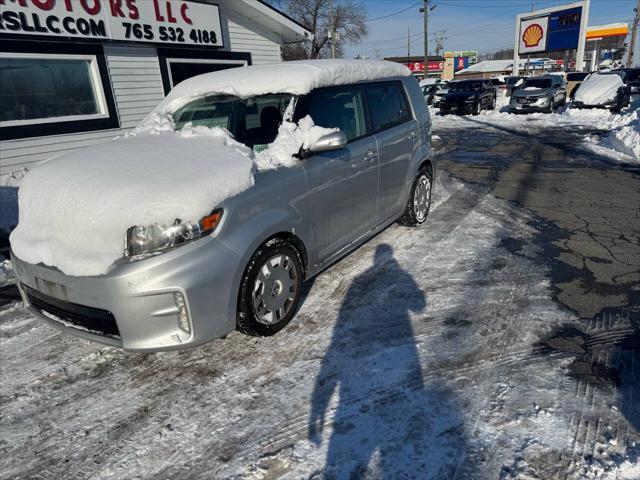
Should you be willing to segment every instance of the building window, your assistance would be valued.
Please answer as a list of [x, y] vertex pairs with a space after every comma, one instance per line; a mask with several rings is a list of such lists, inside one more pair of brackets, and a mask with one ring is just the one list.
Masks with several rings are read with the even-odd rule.
[[5, 127], [109, 118], [109, 113], [95, 55], [63, 55], [19, 53], [3, 53], [0, 59], [0, 127]]
[[167, 58], [166, 61], [167, 63], [171, 88], [185, 80], [194, 76], [206, 73], [244, 66], [248, 63], [243, 60], [213, 60], [191, 59]]

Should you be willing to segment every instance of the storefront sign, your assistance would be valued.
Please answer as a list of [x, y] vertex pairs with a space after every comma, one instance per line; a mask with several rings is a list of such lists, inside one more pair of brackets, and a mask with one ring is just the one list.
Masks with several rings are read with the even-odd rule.
[[97, 39], [184, 45], [223, 46], [219, 9], [217, 5], [199, 3], [183, 0], [0, 0], [0, 33], [36, 36], [54, 36], [87, 39]]
[[[420, 73], [424, 72], [424, 62], [413, 62], [406, 64], [413, 73]], [[442, 71], [444, 67], [444, 62], [440, 61], [430, 61], [428, 64], [429, 71]]]

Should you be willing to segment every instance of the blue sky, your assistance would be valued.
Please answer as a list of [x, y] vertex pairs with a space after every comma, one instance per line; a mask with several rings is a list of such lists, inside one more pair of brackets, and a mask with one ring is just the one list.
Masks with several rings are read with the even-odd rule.
[[[504, 48], [512, 48], [514, 43], [515, 20], [516, 14], [531, 11], [532, 2], [536, 4], [536, 10], [572, 2], [565, 0], [539, 0], [534, 2], [526, 0], [430, 0], [431, 4], [439, 5], [431, 12], [429, 26], [430, 52], [434, 54], [431, 32], [446, 31], [444, 44], [445, 50], [477, 50], [481, 53], [491, 52]], [[368, 18], [371, 19], [409, 8], [409, 10], [387, 18], [368, 22], [370, 36], [359, 45], [345, 45], [345, 57], [349, 58], [358, 54], [367, 55], [371, 58], [407, 55], [407, 27], [411, 33], [411, 55], [423, 55], [423, 27], [422, 14], [418, 11], [422, 3], [415, 0], [362, 0], [368, 10]], [[636, 0], [591, 0], [589, 26], [625, 21], [631, 26]]]

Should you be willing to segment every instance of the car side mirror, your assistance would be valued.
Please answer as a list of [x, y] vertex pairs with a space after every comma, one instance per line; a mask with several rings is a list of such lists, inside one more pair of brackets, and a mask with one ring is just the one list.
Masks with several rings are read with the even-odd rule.
[[347, 137], [342, 131], [338, 130], [321, 137], [311, 144], [307, 151], [315, 153], [340, 149], [347, 145]]

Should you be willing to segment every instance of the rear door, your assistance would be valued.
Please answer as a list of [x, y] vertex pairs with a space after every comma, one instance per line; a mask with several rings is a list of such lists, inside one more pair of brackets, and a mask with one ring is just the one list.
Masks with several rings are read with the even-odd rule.
[[303, 160], [308, 187], [308, 199], [311, 226], [313, 231], [313, 254], [317, 263], [322, 263], [330, 259], [351, 243], [364, 235], [375, 226], [378, 196], [378, 154], [375, 136], [371, 135], [366, 116], [365, 95], [362, 86], [344, 86], [319, 89], [313, 92], [302, 109], [302, 115], [309, 114], [316, 125], [331, 128], [338, 128], [346, 135], [348, 142], [345, 148], [316, 154]]
[[408, 178], [413, 156], [417, 154], [418, 147], [419, 129], [418, 123], [413, 117], [403, 85], [400, 81], [367, 84], [365, 87], [372, 128], [378, 145], [379, 161], [379, 197], [378, 218], [380, 223], [400, 214], [404, 209], [407, 197], [407, 182], [414, 180]]

